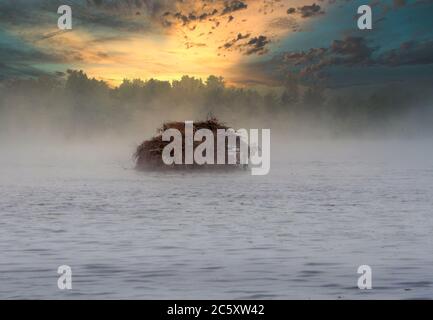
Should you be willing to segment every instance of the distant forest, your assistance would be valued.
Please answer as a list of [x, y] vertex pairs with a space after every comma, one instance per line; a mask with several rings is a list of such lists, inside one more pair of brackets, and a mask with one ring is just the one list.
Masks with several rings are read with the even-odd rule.
[[330, 90], [315, 86], [308, 87], [289, 81], [283, 86], [274, 90], [266, 90], [230, 87], [220, 77], [210, 76], [205, 80], [184, 76], [179, 80], [170, 82], [151, 79], [144, 81], [139, 79], [125, 80], [118, 87], [112, 88], [104, 82], [88, 77], [83, 71], [69, 70], [65, 75], [40, 77], [35, 79], [15, 80], [0, 84], [0, 135], [13, 134], [18, 131], [31, 135], [33, 131], [48, 131], [57, 133], [67, 137], [79, 137], [95, 135], [100, 133], [123, 134], [130, 132], [147, 134], [156, 130], [163, 120], [194, 120], [203, 119], [211, 115], [217, 117], [235, 127], [257, 128], [272, 127], [306, 132], [325, 127], [333, 135], [355, 134], [392, 128], [392, 132], [402, 132], [410, 135], [428, 132], [432, 132], [433, 109], [432, 102], [433, 90], [399, 84], [370, 89], [366, 87]]

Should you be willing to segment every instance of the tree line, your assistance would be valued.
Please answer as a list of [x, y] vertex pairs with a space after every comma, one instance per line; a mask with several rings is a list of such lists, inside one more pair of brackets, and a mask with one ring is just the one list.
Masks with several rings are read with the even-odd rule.
[[295, 126], [321, 125], [326, 126], [337, 132], [361, 132], [387, 126], [391, 123], [399, 123], [405, 131], [409, 124], [401, 119], [416, 119], [415, 124], [428, 126], [433, 118], [431, 105], [432, 91], [427, 88], [413, 87], [405, 85], [389, 85], [378, 88], [346, 89], [330, 90], [317, 85], [307, 86], [289, 80], [280, 87], [268, 90], [227, 86], [223, 78], [215, 76], [210, 76], [204, 80], [188, 76], [173, 81], [126, 79], [117, 87], [111, 87], [105, 82], [90, 77], [82, 70], [68, 70], [66, 74], [28, 79], [19, 79], [2, 83], [0, 87], [0, 121], [4, 131], [18, 129], [22, 131], [33, 130], [37, 124], [44, 128], [54, 128], [66, 135], [95, 134], [104, 131], [123, 133], [129, 130], [156, 129], [160, 122], [168, 120], [200, 120], [212, 115], [235, 126], [271, 126], [274, 122]]

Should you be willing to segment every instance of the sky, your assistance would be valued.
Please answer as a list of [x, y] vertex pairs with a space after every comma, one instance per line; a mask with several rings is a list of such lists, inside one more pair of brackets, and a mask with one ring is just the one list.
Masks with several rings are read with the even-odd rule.
[[[205, 78], [211, 75], [221, 76], [230, 84], [236, 86], [282, 86], [293, 81], [323, 85], [329, 88], [401, 82], [413, 84], [419, 82], [433, 82], [433, 0], [182, 0], [36, 0], [32, 1], [14, 0], [0, 0], [0, 81], [46, 75], [63, 75], [67, 69], [82, 69], [89, 75], [115, 86], [127, 78], [174, 80], [186, 75]], [[371, 5], [373, 12], [373, 30], [359, 30], [357, 26], [357, 8], [364, 4]], [[57, 8], [63, 4], [71, 5], [73, 29], [67, 31], [59, 30]]]

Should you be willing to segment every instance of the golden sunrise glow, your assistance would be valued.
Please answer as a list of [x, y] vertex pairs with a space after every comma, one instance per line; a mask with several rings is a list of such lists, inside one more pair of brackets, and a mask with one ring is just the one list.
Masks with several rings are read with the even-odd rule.
[[[114, 86], [119, 84], [125, 78], [132, 78], [170, 80], [179, 79], [183, 74], [203, 78], [212, 74], [224, 77], [229, 83], [234, 84], [244, 77], [237, 68], [241, 62], [260, 58], [259, 54], [247, 55], [235, 46], [231, 48], [224, 48], [225, 44], [235, 39], [240, 34], [252, 37], [265, 36], [270, 42], [266, 49], [271, 51], [278, 47], [280, 40], [293, 32], [293, 26], [305, 23], [304, 19], [287, 15], [287, 8], [311, 3], [311, 1], [290, 1], [272, 2], [257, 0], [248, 2], [248, 8], [234, 12], [229, 15], [216, 15], [211, 18], [183, 25], [180, 21], [167, 28], [155, 26], [153, 32], [133, 33], [125, 34], [125, 36], [101, 38], [100, 34], [95, 33], [84, 25], [79, 25], [74, 30], [34, 43], [42, 50], [48, 47], [50, 53], [63, 55], [75, 68], [83, 69], [91, 76], [105, 81]], [[35, 38], [37, 33], [49, 34], [54, 30], [29, 30], [26, 36]], [[191, 12], [191, 6], [179, 5], [178, 12]], [[215, 8], [210, 5], [204, 11], [210, 12]], [[201, 4], [197, 2], [196, 9]]]

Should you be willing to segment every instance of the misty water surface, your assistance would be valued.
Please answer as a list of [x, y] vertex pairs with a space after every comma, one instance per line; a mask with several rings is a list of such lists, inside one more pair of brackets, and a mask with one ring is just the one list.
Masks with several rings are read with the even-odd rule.
[[[306, 142], [288, 143], [279, 151], [275, 144], [271, 173], [265, 177], [252, 176], [245, 172], [227, 173], [146, 173], [133, 171], [130, 145], [118, 150], [108, 144], [98, 147], [3, 147], [0, 170], [0, 298], [147, 298], [195, 299], [314, 298], [336, 299], [359, 298], [433, 298], [432, 214], [433, 202], [433, 168], [430, 143], [349, 141], [340, 143]], [[373, 272], [373, 290], [363, 292], [357, 288], [357, 267], [363, 264], [371, 265]], [[71, 266], [73, 275], [73, 290], [61, 292], [57, 287], [57, 267], [64, 264]]]

